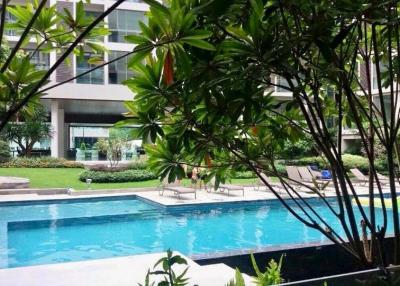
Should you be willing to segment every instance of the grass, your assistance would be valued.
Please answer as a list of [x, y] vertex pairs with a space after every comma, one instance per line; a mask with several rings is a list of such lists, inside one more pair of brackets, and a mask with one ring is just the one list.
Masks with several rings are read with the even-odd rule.
[[[65, 188], [69, 187], [78, 190], [87, 190], [87, 185], [79, 180], [79, 174], [84, 170], [77, 168], [0, 168], [0, 176], [11, 176], [22, 177], [30, 179], [31, 187], [34, 188]], [[91, 183], [91, 189], [115, 189], [132, 188], [151, 187], [155, 187], [159, 185], [159, 180], [148, 180], [150, 181], [119, 183]], [[252, 184], [255, 179], [233, 179], [231, 183], [242, 184]], [[188, 184], [188, 180], [184, 180], [184, 184]]]

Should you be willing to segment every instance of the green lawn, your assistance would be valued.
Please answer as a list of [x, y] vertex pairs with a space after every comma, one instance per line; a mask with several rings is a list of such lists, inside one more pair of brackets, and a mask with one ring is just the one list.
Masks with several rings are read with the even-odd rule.
[[[72, 168], [0, 168], [0, 176], [13, 176], [22, 177], [30, 179], [32, 189], [33, 188], [63, 188], [70, 187], [77, 190], [83, 190], [87, 189], [87, 185], [79, 180], [79, 175], [84, 169]], [[155, 187], [159, 185], [159, 180], [151, 180], [149, 181], [122, 183], [92, 183], [91, 189], [113, 189], [130, 188], [151, 187]], [[253, 179], [234, 179], [231, 183], [244, 184], [252, 184]], [[185, 179], [184, 184], [189, 183]]]

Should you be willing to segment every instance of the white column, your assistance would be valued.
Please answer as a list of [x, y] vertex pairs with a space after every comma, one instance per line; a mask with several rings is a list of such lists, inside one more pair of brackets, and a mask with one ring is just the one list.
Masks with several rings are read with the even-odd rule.
[[64, 110], [59, 108], [59, 101], [55, 100], [52, 100], [51, 105], [51, 120], [52, 128], [51, 151], [51, 157], [63, 158], [65, 156], [64, 137]]

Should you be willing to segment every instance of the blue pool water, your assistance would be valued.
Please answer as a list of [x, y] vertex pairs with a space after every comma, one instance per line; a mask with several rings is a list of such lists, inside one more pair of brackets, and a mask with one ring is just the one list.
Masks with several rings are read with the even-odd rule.
[[[4, 268], [121, 256], [164, 251], [169, 248], [179, 251], [186, 255], [205, 254], [299, 243], [321, 242], [327, 240], [318, 232], [306, 227], [297, 220], [277, 200], [246, 203], [212, 204], [200, 206], [164, 208], [132, 197], [125, 197], [94, 199], [81, 199], [77, 201], [64, 201], [52, 202], [0, 204], [0, 268]], [[338, 222], [320, 201], [313, 199], [309, 200], [327, 220], [333, 222]], [[340, 224], [333, 225], [337, 231], [342, 232]]]

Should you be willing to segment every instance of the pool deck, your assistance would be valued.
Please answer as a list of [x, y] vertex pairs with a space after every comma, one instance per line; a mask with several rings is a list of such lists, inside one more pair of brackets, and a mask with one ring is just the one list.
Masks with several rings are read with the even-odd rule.
[[[58, 286], [99, 286], [127, 286], [143, 284], [148, 269], [152, 267], [159, 258], [165, 256], [165, 253], [156, 253], [123, 257], [44, 265], [3, 269], [0, 269], [0, 285], [20, 286], [24, 285], [37, 286], [47, 285]], [[74, 191], [58, 194], [39, 193], [18, 194], [18, 190], [9, 194], [0, 194], [0, 202], [13, 202], [75, 199], [132, 195], [140, 197], [148, 201], [167, 207], [181, 205], [230, 202], [267, 200], [276, 199], [271, 192], [265, 190], [256, 190], [252, 187], [246, 187], [243, 197], [241, 192], [233, 192], [229, 195], [225, 192], [216, 191], [208, 192], [204, 190], [198, 190], [196, 200], [193, 194], [183, 194], [180, 199], [170, 191], [166, 191], [162, 197], [155, 188], [116, 190], [100, 190]], [[235, 270], [223, 264], [216, 264], [201, 266], [187, 257], [190, 266], [186, 277], [190, 277], [189, 285], [201, 285], [225, 286], [234, 276]], [[368, 194], [368, 187], [361, 186], [356, 188], [358, 194]], [[301, 192], [304, 197], [316, 197], [315, 194]], [[334, 191], [326, 191], [326, 197], [335, 196]], [[178, 265], [175, 270], [180, 273], [185, 267]], [[250, 282], [250, 277], [245, 276], [245, 281]], [[389, 192], [389, 188], [384, 188], [384, 193]]]
[[[84, 261], [24, 267], [4, 269], [0, 269], [0, 284], [10, 286], [42, 286], [44, 285], [61, 286], [133, 286], [139, 283], [144, 284], [146, 274], [149, 268], [153, 271], [153, 266], [160, 258], [165, 256], [165, 253], [155, 253], [114, 258], [91, 260]], [[186, 277], [190, 278], [188, 285], [209, 286], [207, 285], [220, 286], [225, 286], [234, 276], [235, 270], [223, 264], [216, 264], [201, 266], [185, 256], [185, 258], [188, 262], [188, 271]], [[185, 265], [174, 265], [173, 270], [178, 274], [182, 273], [187, 266]], [[152, 276], [151, 281], [159, 282], [161, 277]], [[244, 275], [244, 278], [248, 284], [251, 280], [250, 276]], [[178, 254], [184, 256], [176, 252], [173, 254]]]
[[[196, 191], [197, 198], [195, 198], [193, 193], [187, 194], [182, 194], [180, 198], [171, 191], [166, 190], [162, 196], [156, 188], [150, 188], [103, 190], [72, 190], [67, 193], [50, 194], [36, 189], [31, 193], [18, 194], [18, 189], [6, 194], [0, 194], [0, 202], [14, 202], [31, 201], [76, 199], [101, 197], [124, 196], [135, 195], [151, 202], [165, 206], [171, 206], [193, 204], [216, 203], [229, 202], [271, 200], [276, 198], [274, 194], [264, 188], [257, 190], [251, 186], [245, 186], [244, 195], [239, 191], [229, 193], [221, 191], [214, 191], [208, 192], [203, 189]], [[369, 194], [367, 186], [357, 186], [356, 192], [361, 195]], [[312, 193], [307, 192], [303, 189], [297, 191], [305, 198], [317, 197], [317, 195]], [[324, 192], [326, 197], [332, 197], [336, 196], [334, 191], [331, 189]], [[385, 186], [382, 191], [387, 194], [390, 190]], [[288, 194], [280, 194], [284, 198], [289, 198]]]

